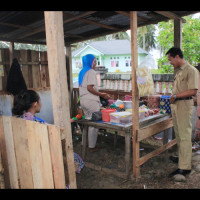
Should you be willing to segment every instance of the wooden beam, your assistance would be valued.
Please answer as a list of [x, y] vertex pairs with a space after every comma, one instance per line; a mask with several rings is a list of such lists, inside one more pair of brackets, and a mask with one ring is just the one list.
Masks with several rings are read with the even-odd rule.
[[[115, 11], [115, 12], [125, 16], [130, 17], [130, 12], [124, 11]], [[137, 16], [137, 19], [140, 21], [148, 21], [146, 20], [141, 17]]]
[[132, 132], [133, 152], [133, 175], [134, 177], [138, 177], [140, 174], [140, 170], [138, 166], [137, 168], [137, 160], [138, 160], [140, 156], [139, 147], [139, 142], [137, 142], [137, 131], [139, 128], [139, 100], [137, 84], [136, 79], [136, 70], [138, 67], [138, 59], [137, 40], [137, 11], [130, 11], [130, 17], [131, 37], [131, 52], [132, 72], [132, 96], [133, 100], [132, 103]]
[[170, 148], [176, 144], [176, 139], [173, 139], [173, 140], [157, 149], [152, 152], [151, 152], [148, 154], [142, 157], [138, 160], [137, 165], [138, 167], [146, 162], [146, 161], [155, 156], [158, 155], [164, 151]]
[[[77, 20], [78, 20], [85, 23], [90, 24], [104, 28], [112, 30], [122, 31], [121, 30], [115, 27], [107, 25], [97, 22], [95, 22], [91, 20], [81, 18], [77, 18]], [[66, 16], [74, 16], [67, 13], [65, 13]]]
[[65, 32], [64, 35], [64, 36], [71, 37], [80, 38], [82, 39], [85, 38], [79, 35], [74, 34], [70, 34]]
[[[88, 37], [85, 37], [81, 39], [81, 38], [74, 41], [68, 42], [66, 40], [66, 45], [70, 45], [71, 43], [75, 43], [85, 41], [87, 40], [96, 38], [111, 34], [118, 33], [119, 31], [119, 30], [115, 31], [117, 30], [113, 31], [107, 31], [103, 33], [99, 33], [99, 34]], [[129, 27], [125, 27], [127, 28], [120, 29], [120, 32], [126, 31], [129, 30]]]
[[175, 20], [174, 21], [174, 47], [182, 48], [182, 21], [179, 19]]
[[[40, 26], [39, 28], [34, 29], [31, 31], [27, 33], [23, 34], [19, 37], [16, 39], [21, 39], [27, 37], [38, 33], [43, 32], [45, 31], [45, 27], [44, 26]], [[76, 16], [75, 16], [72, 18], [68, 19], [64, 21], [63, 20], [63, 24], [65, 24], [72, 21], [76, 20], [80, 18], [91, 14], [97, 11], [88, 11], [90, 12], [86, 12], [80, 15]], [[66, 16], [66, 13], [65, 14]]]
[[172, 127], [173, 127], [173, 125], [172, 118], [165, 120], [154, 124], [138, 130], [137, 137], [137, 141], [141, 141], [155, 134], [163, 131]]
[[0, 25], [5, 26], [13, 27], [27, 30], [31, 30], [33, 29], [29, 27], [16, 24], [7, 23], [3, 22], [0, 22]]
[[179, 19], [180, 20], [184, 23], [187, 21], [185, 19], [180, 17], [174, 13], [169, 11], [153, 11], [161, 15], [170, 19], [174, 19], [175, 20]]
[[1, 37], [0, 35], [0, 40], [2, 41], [9, 42], [13, 42], [27, 44], [35, 44], [46, 45], [46, 42], [40, 42], [29, 40], [25, 40], [21, 39], [19, 40], [15, 38], [16, 39], [9, 39], [5, 37]]
[[83, 13], [79, 15], [73, 16], [75, 15], [71, 15], [67, 13], [64, 13], [63, 11], [63, 16], [71, 17], [71, 18], [63, 20], [64, 25], [65, 23], [69, 23], [69, 22], [81, 19], [81, 18], [92, 14], [98, 11], [89, 11], [84, 13]]
[[[33, 62], [35, 61], [30, 62], [26, 61], [19, 61], [18, 60], [19, 64], [26, 65], [48, 65], [48, 61], [37, 61]], [[9, 65], [10, 63], [11, 62], [5, 61], [0, 61], [0, 65]]]
[[67, 76], [66, 67], [66, 62], [64, 48], [64, 41], [63, 20], [63, 16], [61, 11], [54, 12], [52, 11], [44, 11], [45, 18], [46, 36], [47, 44], [48, 62], [50, 82], [52, 102], [53, 108], [54, 124], [62, 128], [63, 126], [65, 129], [65, 140], [64, 140], [67, 165], [69, 184], [70, 188], [76, 188], [76, 178], [74, 160], [73, 150], [72, 135], [70, 119], [69, 97], [68, 92]]
[[72, 57], [71, 46], [69, 45], [67, 46], [66, 47], [66, 67], [67, 73], [68, 89], [69, 94], [70, 110], [70, 114], [72, 117], [72, 109], [73, 101], [72, 103], [73, 97], [73, 80], [72, 65]]
[[23, 34], [19, 37], [16, 38], [18, 39], [22, 39], [27, 37], [38, 33], [43, 32], [45, 31], [45, 27], [43, 27], [45, 26], [34, 29], [27, 33]]
[[9, 59], [10, 68], [11, 66], [13, 61], [14, 55], [14, 42], [10, 42], [9, 45], [9, 52], [10, 58], [9, 56], [10, 61]]

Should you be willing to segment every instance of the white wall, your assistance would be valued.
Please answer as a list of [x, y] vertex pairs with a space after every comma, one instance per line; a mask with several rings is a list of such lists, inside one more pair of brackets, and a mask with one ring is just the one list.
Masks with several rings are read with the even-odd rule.
[[12, 102], [11, 98], [12, 99], [10, 95], [0, 95], [0, 115], [12, 116], [12, 110], [11, 112], [12, 106]]
[[44, 120], [48, 123], [53, 124], [54, 122], [53, 118], [53, 114], [52, 103], [51, 94], [50, 90], [46, 90], [48, 91], [38, 91], [39, 97], [40, 95], [42, 105], [40, 113], [36, 114], [36, 116]]
[[[40, 96], [42, 104], [42, 107], [40, 113], [36, 114], [37, 117], [41, 118], [47, 122], [48, 123], [52, 124], [54, 123], [53, 116], [52, 103], [51, 98], [51, 94], [50, 90], [46, 90], [48, 91], [38, 91], [38, 93]], [[11, 95], [0, 95], [0, 115], [12, 116], [12, 99]]]

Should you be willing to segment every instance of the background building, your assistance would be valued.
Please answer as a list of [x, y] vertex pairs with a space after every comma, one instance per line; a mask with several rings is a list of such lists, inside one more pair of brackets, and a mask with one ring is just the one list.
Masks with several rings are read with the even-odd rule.
[[[106, 66], [104, 67], [108, 69], [108, 72], [130, 72], [131, 70], [131, 44], [129, 40], [112, 40], [108, 41], [95, 41], [77, 50], [72, 52], [72, 65], [73, 73], [78, 73], [82, 67], [82, 56], [86, 55], [87, 54], [92, 54], [96, 56], [97, 60], [97, 66]], [[150, 60], [154, 61], [152, 55], [142, 49], [142, 48], [138, 47], [138, 64], [139, 64], [147, 58]]]

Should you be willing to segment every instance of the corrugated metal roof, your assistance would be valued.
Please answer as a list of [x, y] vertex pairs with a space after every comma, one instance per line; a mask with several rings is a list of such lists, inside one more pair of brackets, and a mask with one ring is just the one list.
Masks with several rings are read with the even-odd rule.
[[[94, 38], [130, 29], [130, 11], [63, 11], [63, 16], [64, 38], [66, 45], [88, 40]], [[46, 44], [45, 26], [44, 19], [44, 11], [0, 11], [0, 40], [6, 41], [27, 43], [38, 44]], [[167, 21], [175, 18], [179, 19], [184, 16], [200, 12], [198, 11], [137, 11], [137, 17], [138, 27], [143, 26], [150, 24], [156, 24], [161, 21]]]
[[[83, 49], [87, 47], [87, 46], [92, 47], [97, 50], [101, 52], [102, 54], [106, 55], [110, 55], [127, 54], [131, 54], [131, 44], [129, 40], [112, 40], [108, 41], [96, 41], [92, 42], [89, 44], [73, 52], [72, 51], [72, 56], [75, 56], [80, 53]], [[148, 54], [148, 52], [144, 51], [142, 48], [138, 47], [138, 53], [141, 54]]]

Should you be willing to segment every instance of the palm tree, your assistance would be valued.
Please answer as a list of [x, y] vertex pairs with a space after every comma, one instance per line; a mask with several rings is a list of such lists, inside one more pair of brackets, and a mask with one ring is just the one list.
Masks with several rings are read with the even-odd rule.
[[155, 31], [156, 29], [154, 25], [146, 25], [148, 26], [143, 26], [138, 29], [138, 42], [140, 47], [147, 51], [148, 51], [152, 48], [155, 48]]

